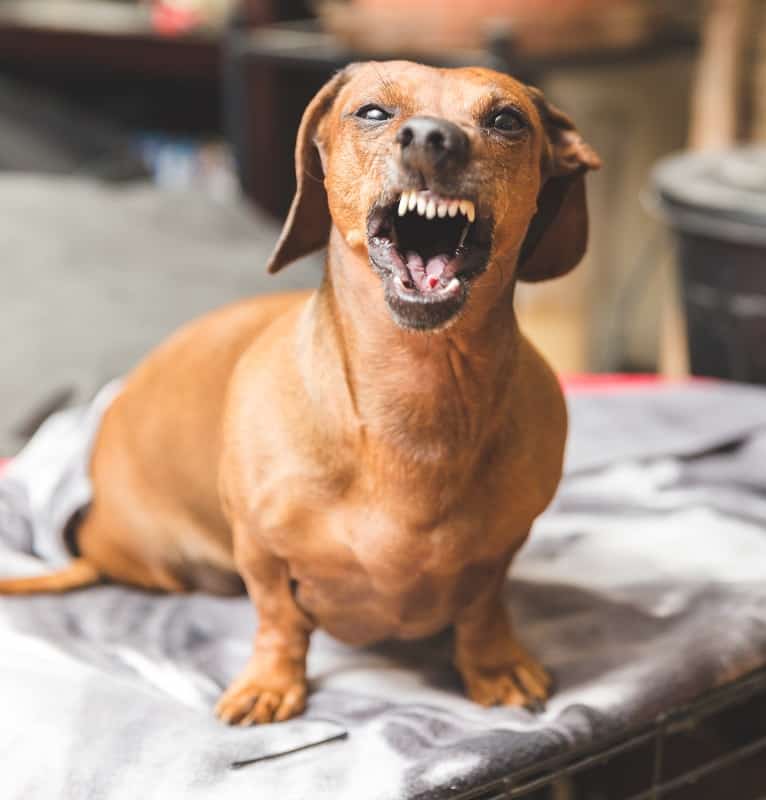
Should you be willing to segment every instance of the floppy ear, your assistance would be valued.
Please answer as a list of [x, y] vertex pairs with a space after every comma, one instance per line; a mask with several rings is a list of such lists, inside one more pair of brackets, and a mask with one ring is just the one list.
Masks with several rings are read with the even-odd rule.
[[601, 167], [601, 159], [584, 141], [567, 115], [546, 101], [538, 90], [530, 89], [544, 125], [548, 140], [542, 167], [545, 178], [538, 197], [537, 211], [530, 224], [520, 252], [517, 273], [518, 279], [529, 282], [536, 282], [564, 275], [577, 265], [585, 253], [588, 236], [588, 221], [585, 191], [585, 172]]
[[297, 135], [295, 156], [296, 178], [296, 191], [279, 239], [269, 261], [268, 272], [275, 273], [293, 261], [325, 246], [328, 240], [331, 222], [324, 182], [324, 173], [318, 133], [321, 122], [331, 107], [338, 93], [349, 77], [350, 68], [348, 67], [335, 75], [313, 98], [304, 112]]

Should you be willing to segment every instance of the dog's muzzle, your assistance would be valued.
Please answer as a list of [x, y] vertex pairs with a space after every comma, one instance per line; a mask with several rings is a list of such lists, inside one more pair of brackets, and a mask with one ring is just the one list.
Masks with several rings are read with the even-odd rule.
[[465, 303], [471, 281], [486, 269], [490, 251], [492, 226], [491, 219], [481, 217], [475, 200], [467, 197], [441, 195], [430, 189], [409, 188], [382, 199], [368, 216], [368, 248], [371, 264], [383, 280], [386, 300], [396, 322], [406, 328], [424, 330], [439, 328], [455, 318]]

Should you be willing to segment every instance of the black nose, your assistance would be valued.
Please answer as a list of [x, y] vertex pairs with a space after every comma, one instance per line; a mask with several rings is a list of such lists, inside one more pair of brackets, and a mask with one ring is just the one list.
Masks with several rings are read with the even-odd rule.
[[399, 130], [396, 137], [401, 149], [401, 155], [404, 166], [427, 174], [437, 168], [441, 169], [462, 166], [468, 161], [469, 141], [465, 132], [458, 125], [443, 119], [425, 116], [417, 116], [409, 119]]

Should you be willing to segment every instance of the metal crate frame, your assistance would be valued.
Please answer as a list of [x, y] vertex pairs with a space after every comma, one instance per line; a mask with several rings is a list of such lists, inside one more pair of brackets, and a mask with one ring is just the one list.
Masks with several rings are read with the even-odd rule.
[[[559, 781], [573, 777], [589, 768], [604, 765], [617, 756], [634, 751], [645, 745], [653, 746], [650, 787], [636, 794], [611, 800], [662, 800], [671, 792], [710, 776], [761, 752], [766, 756], [766, 733], [749, 742], [670, 779], [662, 780], [666, 764], [665, 742], [674, 733], [695, 727], [718, 712], [734, 708], [759, 695], [766, 695], [766, 669], [760, 669], [726, 686], [703, 694], [695, 701], [660, 715], [651, 723], [633, 731], [623, 737], [606, 742], [596, 753], [592, 747], [552, 758], [523, 769], [511, 775], [458, 794], [451, 800], [510, 800], [527, 797], [543, 789], [551, 788]], [[766, 800], [766, 785], [761, 799]]]

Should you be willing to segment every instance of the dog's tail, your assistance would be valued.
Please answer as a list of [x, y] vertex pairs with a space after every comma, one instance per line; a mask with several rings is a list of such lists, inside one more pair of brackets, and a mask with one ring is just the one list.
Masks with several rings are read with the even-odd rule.
[[99, 583], [104, 578], [95, 567], [87, 561], [81, 558], [77, 558], [64, 568], [57, 572], [29, 577], [0, 579], [0, 595], [20, 595], [40, 593], [60, 593]]

